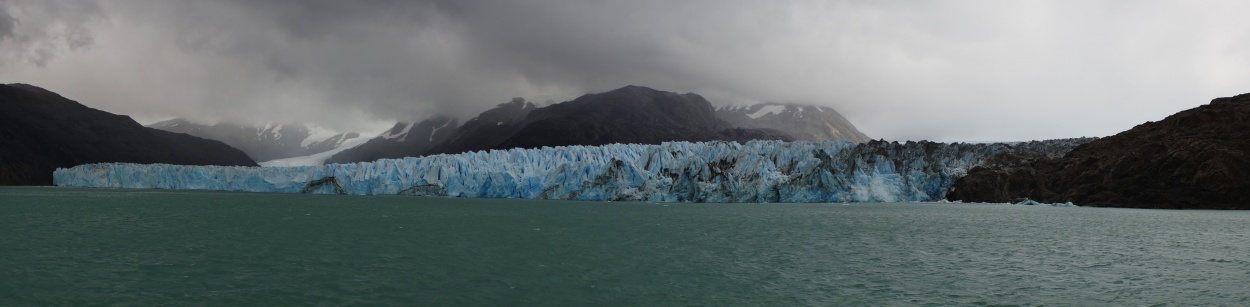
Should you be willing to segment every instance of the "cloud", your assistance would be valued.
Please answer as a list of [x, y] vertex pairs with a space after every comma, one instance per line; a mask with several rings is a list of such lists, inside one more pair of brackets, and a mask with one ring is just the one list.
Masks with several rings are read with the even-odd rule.
[[[1250, 77], [1250, 22], [1236, 16], [1250, 7], [1241, 1], [1092, 1], [1070, 2], [1004, 1], [649, 1], [297, 1], [293, 0], [147, 1], [102, 1], [84, 18], [61, 13], [33, 14], [21, 4], [23, 15], [0, 13], [0, 40], [5, 39], [6, 19], [11, 38], [40, 31], [56, 56], [37, 61], [31, 46], [16, 54], [30, 64], [0, 72], [0, 78], [46, 86], [105, 110], [151, 118], [171, 116], [250, 122], [302, 120], [341, 129], [371, 129], [392, 120], [418, 119], [439, 114], [467, 117], [518, 95], [534, 101], [561, 101], [630, 84], [702, 94], [718, 104], [771, 101], [823, 104], [840, 110], [870, 136], [889, 139], [930, 139], [954, 141], [1015, 140], [1111, 134], [1221, 96], [1246, 92]], [[57, 28], [82, 28], [89, 49], [73, 48]]]
[[93, 44], [92, 34], [86, 24], [100, 17], [99, 7], [94, 1], [66, 0], [26, 1], [11, 0], [0, 0], [0, 67], [27, 64], [43, 67], [60, 53], [85, 49]]
[[18, 20], [8, 13], [7, 6], [0, 6], [0, 40], [9, 39], [13, 37], [15, 28]]

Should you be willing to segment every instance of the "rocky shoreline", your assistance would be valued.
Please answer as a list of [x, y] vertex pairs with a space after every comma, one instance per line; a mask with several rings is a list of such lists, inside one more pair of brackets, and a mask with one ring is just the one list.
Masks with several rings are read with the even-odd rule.
[[970, 170], [966, 176], [958, 180], [946, 198], [968, 202], [1017, 202], [1026, 199], [1047, 203], [1071, 202], [1081, 206], [1170, 209], [1250, 209], [1250, 93], [1237, 96], [1213, 99], [1209, 104], [1178, 113], [1156, 122], [1148, 122], [1121, 133], [1082, 145], [1060, 158], [1002, 157]]

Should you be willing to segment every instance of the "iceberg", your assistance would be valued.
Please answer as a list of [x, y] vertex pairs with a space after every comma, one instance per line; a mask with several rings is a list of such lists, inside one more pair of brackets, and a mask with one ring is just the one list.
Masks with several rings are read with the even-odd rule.
[[491, 198], [517, 198], [604, 201], [695, 202], [924, 202], [941, 200], [966, 171], [1002, 153], [1036, 156], [1058, 157], [1090, 139], [1069, 139], [1018, 143], [977, 143], [896, 142], [874, 141], [857, 145], [846, 141], [806, 142], [756, 141], [741, 144], [733, 142], [673, 142], [656, 145], [621, 144], [482, 151], [345, 164], [281, 167], [241, 167], [114, 163], [87, 164], [54, 171], [54, 185], [66, 187], [203, 190], [368, 195], [404, 195]]
[[1043, 206], [1064, 207], [1079, 207], [1071, 202], [1059, 203], [1043, 203], [1032, 200], [1027, 198], [1020, 201], [1012, 204], [1014, 205], [1035, 206]]

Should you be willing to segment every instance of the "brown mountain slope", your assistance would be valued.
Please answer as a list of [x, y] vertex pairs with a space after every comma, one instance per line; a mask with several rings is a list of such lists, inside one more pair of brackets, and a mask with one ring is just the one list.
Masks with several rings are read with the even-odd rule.
[[1043, 202], [1070, 202], [1084, 206], [1149, 208], [1250, 209], [1250, 93], [1236, 96], [1214, 99], [1209, 104], [1177, 113], [1157, 122], [1148, 122], [1121, 133], [1082, 145], [1061, 158], [1027, 161], [1014, 164], [974, 168], [963, 178], [958, 181], [948, 198], [954, 200], [994, 202], [1007, 202], [1027, 198]]

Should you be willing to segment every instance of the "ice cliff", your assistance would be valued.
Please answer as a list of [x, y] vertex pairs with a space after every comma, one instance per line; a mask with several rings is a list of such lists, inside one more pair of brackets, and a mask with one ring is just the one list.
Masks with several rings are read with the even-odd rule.
[[340, 193], [356, 195], [418, 195], [459, 197], [678, 202], [891, 202], [940, 200], [969, 169], [1000, 153], [1059, 156], [1090, 139], [1068, 139], [1030, 142], [984, 144], [874, 141], [858, 145], [843, 141], [809, 142], [752, 141], [745, 144], [729, 142], [688, 143], [678, 142], [650, 145], [625, 144], [483, 151], [359, 163], [293, 167], [227, 167], [113, 163], [89, 164], [54, 171], [54, 184], [69, 187], [184, 189], [292, 193]]

